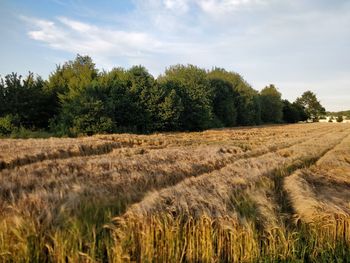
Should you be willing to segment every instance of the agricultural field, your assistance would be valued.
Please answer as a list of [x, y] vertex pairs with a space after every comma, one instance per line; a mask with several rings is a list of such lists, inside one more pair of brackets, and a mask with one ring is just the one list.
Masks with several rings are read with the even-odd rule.
[[0, 143], [0, 262], [275, 262], [279, 261], [302, 262], [347, 262], [350, 258], [350, 124], [314, 123], [210, 130], [202, 132], [143, 135], [122, 134], [102, 135], [74, 139], [68, 138], [33, 139], [2, 139]]

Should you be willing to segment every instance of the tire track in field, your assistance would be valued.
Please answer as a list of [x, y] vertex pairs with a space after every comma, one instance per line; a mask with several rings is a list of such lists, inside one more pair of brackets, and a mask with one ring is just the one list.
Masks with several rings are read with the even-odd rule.
[[[215, 165], [206, 164], [201, 167], [196, 167], [192, 170], [186, 173], [172, 169], [165, 170], [161, 177], [157, 173], [145, 174], [144, 178], [140, 178], [132, 182], [128, 178], [124, 181], [118, 183], [109, 184], [111, 179], [107, 173], [100, 177], [94, 179], [93, 174], [89, 175], [89, 169], [80, 171], [75, 175], [73, 169], [68, 176], [63, 176], [45, 179], [45, 173], [54, 174], [62, 173], [59, 171], [51, 171], [44, 168], [31, 171], [38, 182], [30, 182], [26, 191], [26, 186], [22, 185], [24, 192], [33, 191], [33, 185], [40, 185], [42, 189], [47, 189], [51, 192], [56, 191], [51, 185], [57, 188], [76, 185], [88, 185], [87, 190], [93, 183], [98, 188], [108, 190], [103, 193], [109, 197], [108, 203], [111, 199], [118, 200], [125, 200], [125, 204], [121, 205], [125, 207], [141, 201], [149, 190], [160, 190], [177, 184], [189, 177], [197, 177], [222, 169], [226, 166], [241, 159], [248, 158], [257, 157], [268, 152], [273, 152], [310, 139], [314, 134], [309, 135], [287, 142], [280, 147], [267, 148], [263, 151], [244, 153], [240, 156], [230, 156], [223, 161], [221, 158]], [[3, 172], [3, 178], [8, 178], [12, 175], [7, 173], [16, 173], [16, 177], [21, 177], [19, 170], [8, 170]], [[3, 188], [3, 196], [7, 196], [6, 192], [12, 192]], [[67, 197], [62, 199], [59, 205], [64, 205]], [[327, 130], [316, 136], [322, 136], [330, 131]], [[92, 199], [97, 199], [102, 197], [92, 195]], [[27, 176], [27, 171], [25, 170], [20, 173]], [[76, 163], [73, 158], [72, 163]], [[67, 165], [62, 163], [63, 167]], [[75, 199], [79, 201], [80, 197]], [[107, 183], [103, 184], [104, 180]], [[66, 195], [69, 196], [69, 191]]]
[[[102, 137], [97, 139], [99, 141], [104, 143], [97, 145], [83, 143], [79, 145], [73, 145], [66, 149], [57, 149], [53, 148], [51, 152], [43, 152], [35, 154], [29, 154], [22, 157], [18, 157], [8, 162], [0, 160], [0, 171], [6, 169], [13, 169], [17, 167], [23, 166], [36, 163], [41, 162], [48, 160], [54, 160], [67, 159], [75, 157], [97, 156], [102, 155], [108, 154], [112, 152], [116, 149], [127, 148], [140, 147], [140, 142], [146, 139], [131, 140], [127, 141], [116, 141], [112, 138], [107, 137], [107, 138]], [[150, 145], [146, 145], [145, 148], [153, 149], [154, 146], [150, 140]], [[161, 149], [167, 147], [166, 145], [162, 145], [157, 147], [156, 149]], [[310, 133], [315, 130], [311, 128]], [[324, 127], [328, 129], [329, 131], [329, 127]]]
[[[193, 177], [199, 177], [205, 174], [211, 173], [215, 171], [218, 171], [233, 163], [242, 159], [258, 157], [267, 153], [272, 153], [282, 149], [288, 148], [294, 145], [302, 143], [310, 139], [311, 136], [305, 136], [305, 137], [294, 140], [290, 142], [287, 142], [281, 146], [277, 146], [273, 145], [263, 150], [254, 150], [240, 154], [235, 155], [231, 155], [227, 157], [219, 158], [213, 161], [215, 163], [209, 162], [205, 163], [201, 166], [193, 165], [193, 169], [187, 171], [183, 171], [173, 170], [171, 165], [170, 167], [166, 159], [165, 161], [168, 169], [165, 173], [162, 169], [158, 170], [156, 169], [150, 174], [145, 174], [143, 178], [140, 178], [140, 181], [134, 181], [132, 185], [123, 185], [123, 189], [120, 189], [121, 191], [132, 192], [137, 188], [137, 192], [145, 193], [151, 190], [160, 190], [164, 188], [173, 186], [188, 178]], [[317, 135], [322, 136], [328, 133], [330, 131], [327, 131]], [[177, 163], [185, 160], [179, 159], [174, 164], [176, 165]], [[107, 175], [114, 171], [109, 171], [104, 175], [109, 176]], [[153, 183], [156, 181], [156, 184]], [[142, 180], [145, 179], [146, 181]]]
[[[321, 151], [319, 155], [312, 157], [306, 157], [300, 162], [292, 163], [276, 169], [269, 174], [263, 175], [260, 181], [257, 182], [252, 188], [250, 194], [253, 198], [258, 195], [261, 197], [263, 192], [265, 199], [269, 204], [270, 206], [276, 208], [267, 212], [275, 215], [275, 219], [271, 225], [262, 223], [262, 221], [270, 221], [261, 214], [262, 220], [256, 221], [255, 224], [259, 230], [265, 228], [269, 229], [277, 225], [290, 228], [295, 227], [294, 222], [295, 222], [294, 218], [295, 212], [290, 198], [284, 187], [284, 181], [290, 176], [300, 169], [302, 169], [310, 167], [320, 160], [327, 154], [332, 151], [346, 140], [350, 136], [346, 133], [338, 142]], [[255, 198], [255, 202], [258, 204], [264, 203]], [[272, 196], [272, 199], [267, 200], [266, 196]], [[254, 186], [259, 184], [259, 187]]]
[[[298, 177], [302, 175], [303, 174], [305, 170], [309, 172], [309, 168], [313, 166], [317, 166], [317, 163], [323, 159], [326, 155], [331, 153], [339, 146], [347, 142], [350, 138], [350, 134], [349, 134], [344, 138], [336, 145], [323, 153], [319, 158], [314, 160], [306, 165], [302, 167], [299, 167], [290, 172], [287, 176], [283, 177], [281, 184], [281, 189], [283, 192], [283, 196], [285, 199], [287, 203], [287, 211], [286, 211], [289, 215], [289, 221], [292, 221], [293, 217], [297, 214], [296, 210], [293, 205], [292, 197], [288, 192], [286, 182], [288, 180], [292, 177], [294, 176]], [[322, 185], [322, 180], [322, 179], [327, 181], [333, 185], [334, 185], [336, 189], [338, 186], [346, 187], [346, 185], [350, 186], [348, 182], [343, 182], [333, 181], [332, 178], [319, 178], [321, 181], [318, 181], [319, 184]], [[310, 191], [309, 196], [305, 196], [307, 197], [305, 198], [312, 197], [313, 193], [317, 195], [314, 188], [310, 187], [310, 183], [307, 178], [303, 179], [306, 181]], [[296, 180], [294, 183], [298, 183]]]
[[[301, 169], [309, 168], [313, 165], [324, 156], [331, 151], [341, 144], [347, 139], [349, 135], [345, 134], [338, 142], [328, 147], [320, 152], [319, 155], [311, 157], [307, 157], [299, 162], [294, 163], [278, 168], [270, 174], [264, 175], [259, 183], [262, 187], [256, 191], [262, 191], [268, 194], [273, 197], [270, 201], [272, 206], [277, 208], [275, 210], [270, 212], [275, 214], [277, 220], [274, 223], [288, 227], [293, 227], [294, 219], [295, 212], [290, 198], [285, 188], [284, 183], [286, 179], [297, 171]], [[268, 182], [266, 185], [266, 180]], [[271, 189], [271, 185], [273, 186]]]
[[65, 149], [59, 149], [53, 148], [51, 152], [43, 152], [31, 155], [26, 155], [22, 157], [18, 157], [11, 161], [7, 162], [0, 160], [0, 171], [6, 169], [13, 169], [18, 167], [36, 163], [45, 161], [50, 160], [59, 160], [72, 158], [77, 157], [97, 156], [102, 155], [108, 154], [112, 152], [116, 149], [127, 148], [133, 148], [136, 144], [129, 142], [116, 142], [104, 140], [99, 140], [104, 143], [95, 145], [91, 144], [87, 144], [73, 145], [69, 148]]
[[[274, 145], [263, 150], [252, 151], [247, 153], [247, 152], [237, 156], [235, 155], [216, 160], [214, 165], [210, 164], [204, 165], [188, 172], [184, 172], [174, 171], [167, 174], [162, 174], [162, 178], [159, 178], [159, 174], [155, 173], [149, 174], [137, 181], [135, 181], [131, 184], [129, 183], [125, 184], [121, 183], [114, 191], [120, 195], [113, 197], [117, 199], [121, 198], [122, 200], [126, 195], [128, 201], [124, 204], [126, 208], [136, 203], [141, 202], [150, 191], [160, 191], [163, 189], [170, 188], [190, 178], [197, 178], [207, 174], [220, 171], [226, 167], [233, 164], [238, 161], [248, 158], [257, 158], [268, 153], [273, 153], [305, 142], [311, 140], [314, 136], [321, 137], [329, 133], [330, 128], [317, 135], [310, 135], [288, 142], [279, 147]], [[155, 180], [157, 184], [154, 184]], [[124, 211], [119, 212], [123, 213]]]
[[[215, 198], [221, 205], [226, 206], [229, 198], [229, 193], [238, 187], [244, 189], [258, 181], [261, 176], [270, 174], [281, 166], [286, 164], [289, 159], [279, 155], [277, 152], [283, 150], [283, 148], [276, 151], [261, 155], [257, 157], [252, 157], [247, 159], [239, 160], [228, 165], [218, 170], [213, 171], [210, 173], [201, 174], [195, 178], [186, 178], [175, 185], [157, 189], [157, 192], [145, 193], [143, 198], [138, 202], [133, 204], [127, 211], [135, 212], [140, 215], [146, 215], [158, 211], [173, 211], [181, 213], [181, 208], [177, 207], [181, 202], [188, 205], [187, 209], [191, 210], [192, 204], [187, 202], [199, 202], [202, 207], [197, 209], [200, 213], [213, 210], [215, 214], [216, 204], [211, 205], [211, 200], [215, 203]], [[327, 133], [324, 137], [319, 134], [313, 135], [314, 137], [309, 138], [304, 142], [296, 145], [303, 145], [307, 142], [311, 143], [316, 140], [331, 135], [333, 133]], [[299, 154], [289, 161], [290, 165], [296, 165], [303, 154]], [[224, 173], [229, 173], [233, 176], [225, 176]], [[292, 149], [295, 145], [286, 148], [284, 149]], [[252, 176], [246, 175], [251, 170]], [[175, 200], [178, 198], [182, 200], [179, 201]], [[205, 196], [206, 192], [209, 195]]]

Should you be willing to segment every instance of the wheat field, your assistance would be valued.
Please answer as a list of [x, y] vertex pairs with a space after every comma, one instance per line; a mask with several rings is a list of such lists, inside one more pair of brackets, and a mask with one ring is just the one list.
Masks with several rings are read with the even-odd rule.
[[68, 138], [33, 139], [22, 140], [4, 139], [0, 141], [0, 262], [281, 262], [348, 262], [350, 258], [350, 124], [315, 123], [211, 130], [202, 132], [143, 135], [122, 134], [104, 135], [72, 139]]

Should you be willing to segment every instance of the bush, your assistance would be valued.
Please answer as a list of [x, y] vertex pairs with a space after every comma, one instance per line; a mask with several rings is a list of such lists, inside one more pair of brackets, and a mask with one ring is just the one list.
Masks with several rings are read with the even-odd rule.
[[73, 122], [73, 126], [70, 130], [72, 134], [76, 136], [79, 135], [86, 135], [90, 136], [94, 134], [99, 134], [112, 133], [114, 129], [114, 125], [113, 121], [109, 118], [104, 116], [99, 117], [86, 114], [76, 118]]
[[41, 130], [32, 131], [23, 127], [19, 127], [21, 128], [17, 128], [11, 132], [10, 137], [14, 139], [21, 139], [38, 138], [47, 138], [54, 137], [54, 134]]
[[338, 123], [343, 122], [343, 116], [341, 115], [339, 115], [336, 120], [338, 121], [336, 122], [340, 122]]
[[19, 116], [10, 114], [0, 118], [0, 137], [19, 138], [48, 138], [53, 136], [53, 134], [42, 130], [38, 130], [34, 131], [27, 129], [19, 124]]
[[10, 134], [17, 129], [16, 125], [17, 121], [17, 117], [10, 114], [0, 118], [0, 135], [5, 136], [3, 135], [8, 135]]

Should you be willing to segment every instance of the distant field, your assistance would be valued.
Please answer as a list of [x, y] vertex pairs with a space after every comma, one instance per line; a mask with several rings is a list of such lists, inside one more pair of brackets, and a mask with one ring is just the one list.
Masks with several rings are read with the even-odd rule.
[[104, 135], [74, 139], [57, 139], [0, 140], [0, 262], [250, 262], [302, 261], [315, 262], [347, 262], [350, 257], [350, 124], [317, 123], [214, 130], [192, 133], [175, 133], [148, 135], [132, 135], [128, 134]]

